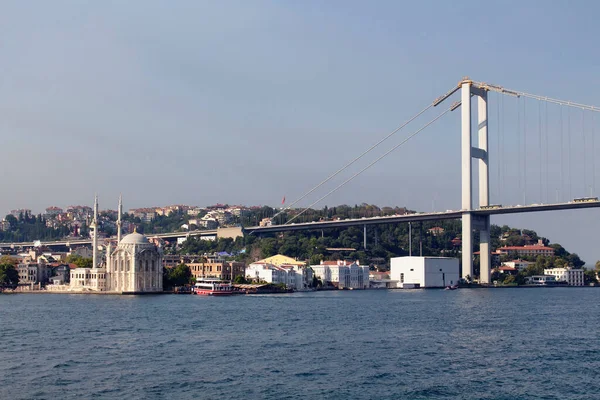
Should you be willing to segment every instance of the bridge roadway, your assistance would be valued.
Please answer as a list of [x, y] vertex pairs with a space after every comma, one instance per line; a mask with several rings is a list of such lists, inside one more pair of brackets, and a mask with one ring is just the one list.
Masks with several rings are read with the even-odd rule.
[[[148, 235], [149, 237], [154, 238], [168, 239], [172, 238], [196, 236], [217, 236], [217, 230], [193, 230], [195, 231], [165, 233]], [[62, 246], [85, 245], [89, 245], [92, 243], [92, 239], [75, 239], [73, 240], [62, 240], [41, 242], [41, 246]], [[0, 243], [0, 249], [5, 248], [34, 247], [34, 242], [18, 242], [14, 243]], [[111, 238], [116, 240], [116, 236], [112, 236]]]
[[[330, 228], [334, 228], [392, 223], [401, 223], [455, 219], [459, 219], [468, 211], [461, 210], [457, 211], [451, 210], [444, 212], [418, 213], [412, 214], [385, 216], [380, 216], [365, 218], [313, 222], [282, 225], [275, 225], [267, 227], [251, 227], [245, 228], [245, 231], [251, 233], [264, 233], [303, 230], [316, 230]], [[595, 201], [591, 202], [574, 202], [550, 204], [535, 204], [524, 206], [508, 206], [495, 208], [481, 209], [476, 209], [469, 212], [474, 215], [494, 215], [533, 212], [565, 210], [571, 209], [594, 208], [600, 207], [600, 201]]]
[[[382, 224], [430, 221], [440, 220], [459, 219], [468, 211], [462, 210], [449, 210], [444, 212], [419, 213], [400, 215], [380, 216], [328, 221], [324, 221], [278, 225], [262, 227], [257, 226], [244, 228], [245, 234], [254, 234], [306, 230], [318, 230], [330, 228], [341, 228], [353, 226], [376, 225]], [[520, 213], [579, 209], [600, 207], [600, 201], [590, 201], [588, 202], [573, 202], [549, 204], [535, 204], [523, 206], [510, 206], [482, 209], [476, 209], [469, 212], [474, 215], [496, 215]], [[217, 230], [197, 230], [185, 232], [176, 232], [148, 235], [153, 238], [172, 239], [184, 237], [203, 236], [217, 236]], [[91, 239], [80, 239], [78, 240], [66, 240], [41, 242], [41, 246], [67, 246], [91, 244]], [[0, 248], [34, 247], [34, 242], [18, 242], [16, 243], [0, 243]]]

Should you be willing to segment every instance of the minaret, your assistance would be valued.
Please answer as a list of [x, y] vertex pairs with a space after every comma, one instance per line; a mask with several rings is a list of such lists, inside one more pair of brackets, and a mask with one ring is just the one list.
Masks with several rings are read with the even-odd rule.
[[120, 242], [121, 240], [122, 220], [121, 222], [122, 210], [122, 195], [120, 195], [119, 198], [118, 212], [117, 227], [117, 246]]
[[94, 205], [94, 217], [92, 222], [90, 226], [94, 232], [92, 246], [93, 244], [93, 261], [92, 268], [98, 268], [97, 260], [98, 240], [98, 198], [96, 194]]

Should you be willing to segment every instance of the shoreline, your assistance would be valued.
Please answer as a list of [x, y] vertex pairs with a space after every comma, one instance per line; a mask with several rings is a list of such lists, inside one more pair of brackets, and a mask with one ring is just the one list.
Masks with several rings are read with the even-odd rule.
[[[156, 292], [103, 292], [81, 291], [28, 290], [26, 291], [0, 291], [0, 295], [5, 294], [9, 295], [16, 294], [36, 294], [89, 295], [118, 296], [155, 295], [190, 295], [193, 293], [185, 292], [168, 291]], [[475, 285], [460, 287], [457, 289], [523, 289], [546, 288], [600, 288], [600, 286], [592, 286], [588, 285], [582, 286], [571, 286], [565, 285], [549, 286], [531, 285], [509, 286], [494, 286]], [[356, 290], [352, 291], [360, 291], [383, 290], [395, 291], [434, 290], [445, 290], [445, 287], [431, 287], [427, 288], [375, 288]], [[301, 293], [308, 291], [298, 291], [296, 292], [279, 292], [257, 293], [244, 293], [246, 292], [235, 293], [235, 295], [270, 294], [278, 294]], [[331, 292], [337, 290], [313, 290], [310, 292]]]

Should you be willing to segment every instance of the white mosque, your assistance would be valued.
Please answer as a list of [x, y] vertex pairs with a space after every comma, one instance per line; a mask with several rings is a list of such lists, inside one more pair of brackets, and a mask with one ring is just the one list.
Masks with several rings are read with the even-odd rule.
[[97, 241], [98, 215], [98, 202], [96, 196], [94, 207], [94, 218], [90, 226], [93, 230], [93, 257], [92, 268], [76, 268], [71, 271], [69, 290], [81, 292], [105, 292], [133, 294], [138, 293], [163, 292], [163, 268], [162, 264], [163, 252], [161, 247], [151, 242], [142, 234], [135, 232], [121, 238], [121, 232], [122, 198], [119, 199], [117, 226], [117, 245], [114, 250], [109, 243], [106, 249], [106, 264], [101, 266], [98, 262], [98, 245]]

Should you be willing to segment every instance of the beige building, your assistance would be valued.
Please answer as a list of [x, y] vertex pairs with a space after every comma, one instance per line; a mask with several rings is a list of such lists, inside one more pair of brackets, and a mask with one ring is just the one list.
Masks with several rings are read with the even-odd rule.
[[193, 276], [198, 280], [210, 278], [210, 279], [233, 280], [236, 276], [245, 276], [245, 265], [243, 262], [227, 261], [216, 258], [206, 258], [200, 262], [190, 263], [186, 263], [190, 269]]

